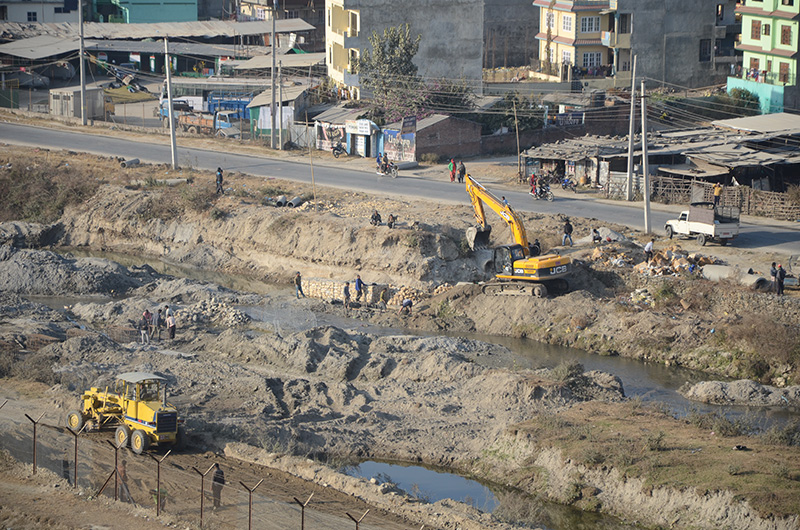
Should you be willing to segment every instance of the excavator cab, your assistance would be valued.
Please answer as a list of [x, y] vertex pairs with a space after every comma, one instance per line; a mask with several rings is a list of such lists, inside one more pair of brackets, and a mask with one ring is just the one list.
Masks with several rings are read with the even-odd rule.
[[494, 258], [493, 256], [494, 271], [496, 274], [509, 275], [515, 275], [514, 264], [517, 260], [522, 260], [526, 258], [522, 245], [505, 245], [494, 248]]

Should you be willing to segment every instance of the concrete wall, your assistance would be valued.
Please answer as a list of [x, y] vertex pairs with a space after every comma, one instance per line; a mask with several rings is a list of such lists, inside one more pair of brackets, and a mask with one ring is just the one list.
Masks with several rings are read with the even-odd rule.
[[[633, 13], [633, 29], [631, 39], [631, 52], [637, 56], [637, 77], [644, 76], [687, 87], [701, 87], [725, 82], [727, 76], [730, 72], [728, 63], [715, 66], [713, 61], [699, 62], [701, 38], [715, 40], [715, 26], [724, 24], [716, 19], [716, 3], [724, 4], [726, 13], [732, 12], [736, 3], [731, 0], [720, 0], [716, 2], [699, 2], [695, 0], [620, 0], [619, 13]], [[656, 86], [653, 81], [649, 86]]]
[[532, 59], [538, 59], [538, 43], [535, 38], [539, 30], [539, 9], [533, 6], [531, 0], [486, 0], [484, 6], [484, 68], [496, 68], [529, 65]]
[[481, 125], [472, 121], [450, 118], [418, 131], [416, 139], [416, 159], [420, 160], [421, 155], [427, 153], [434, 153], [443, 158], [462, 157], [470, 157], [479, 154], [481, 150]]
[[410, 25], [412, 35], [422, 34], [419, 50], [414, 60], [418, 68], [418, 74], [424, 77], [457, 79], [464, 78], [478, 82], [482, 76], [484, 21], [484, 0], [409, 0], [402, 2], [391, 0], [343, 0], [344, 9], [360, 10], [360, 47], [365, 50], [371, 49], [368, 39], [375, 30], [381, 35], [385, 28], [405, 23]]

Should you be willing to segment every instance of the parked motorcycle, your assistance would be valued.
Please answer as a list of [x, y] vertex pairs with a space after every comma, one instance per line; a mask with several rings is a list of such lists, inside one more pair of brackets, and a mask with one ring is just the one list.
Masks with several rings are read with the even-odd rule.
[[570, 190], [576, 193], [577, 191], [575, 182], [573, 181], [568, 177], [564, 177], [561, 182], [561, 185], [562, 189], [566, 190]]
[[345, 149], [341, 143], [340, 141], [339, 143], [338, 143], [332, 147], [332, 153], [335, 158], [337, 158], [342, 154], [347, 154]]
[[393, 179], [398, 177], [398, 169], [397, 165], [390, 161], [386, 164], [381, 164], [377, 169], [377, 174], [382, 176], [391, 175]]

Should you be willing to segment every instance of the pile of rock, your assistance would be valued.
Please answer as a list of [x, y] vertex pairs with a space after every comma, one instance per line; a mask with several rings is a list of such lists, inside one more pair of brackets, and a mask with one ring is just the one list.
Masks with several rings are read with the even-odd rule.
[[650, 262], [643, 261], [637, 264], [634, 268], [635, 271], [653, 276], [660, 276], [671, 275], [683, 272], [693, 272], [701, 268], [706, 265], [722, 263], [720, 261], [712, 257], [702, 255], [698, 253], [687, 254], [678, 245], [674, 245], [656, 252]]
[[433, 296], [435, 296], [446, 292], [450, 290], [454, 286], [445, 283], [440, 285], [435, 288], [433, 292]]
[[638, 259], [633, 255], [634, 251], [628, 247], [621, 246], [617, 244], [610, 244], [596, 247], [588, 258], [594, 262], [599, 262], [604, 265], [609, 266], [628, 268], [633, 267]]
[[211, 299], [201, 301], [191, 306], [181, 309], [176, 312], [176, 320], [179, 322], [190, 322], [194, 324], [212, 323], [216, 325], [228, 327], [235, 327], [245, 325], [249, 323], [251, 319], [247, 314], [223, 302], [218, 301], [215, 297]]
[[406, 299], [411, 299], [416, 304], [420, 301], [428, 296], [427, 293], [421, 290], [410, 287], [404, 287], [399, 288], [389, 301], [389, 305], [400, 305]]

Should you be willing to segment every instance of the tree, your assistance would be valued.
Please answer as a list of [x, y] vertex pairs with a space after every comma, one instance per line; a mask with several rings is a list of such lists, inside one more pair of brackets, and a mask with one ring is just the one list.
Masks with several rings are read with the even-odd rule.
[[417, 67], [412, 61], [418, 51], [421, 35], [412, 38], [409, 24], [394, 27], [386, 28], [381, 36], [374, 30], [369, 39], [372, 49], [363, 52], [356, 64], [360, 85], [374, 101], [373, 115], [384, 115], [389, 121], [411, 114], [416, 114], [422, 105], [423, 95], [421, 88], [422, 83], [417, 76]]

